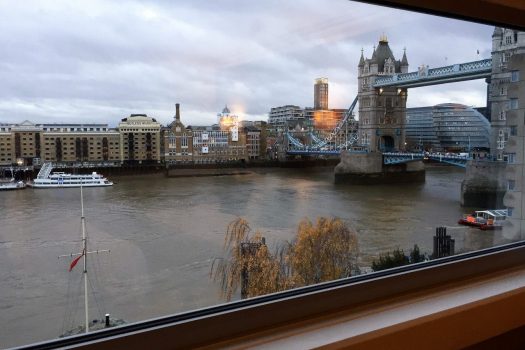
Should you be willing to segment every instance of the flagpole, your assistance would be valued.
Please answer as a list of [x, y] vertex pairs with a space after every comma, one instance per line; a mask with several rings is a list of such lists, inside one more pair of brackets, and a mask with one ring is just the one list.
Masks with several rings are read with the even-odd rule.
[[81, 224], [82, 228], [83, 250], [83, 258], [84, 272], [83, 270], [84, 278], [84, 288], [85, 310], [85, 333], [89, 332], [88, 300], [87, 277], [87, 240], [85, 226], [84, 208], [83, 203], [83, 192], [82, 179], [81, 181], [80, 189], [81, 195]]
[[81, 197], [81, 223], [83, 248], [81, 253], [74, 253], [65, 255], [61, 255], [57, 258], [68, 257], [76, 257], [71, 263], [69, 269], [70, 273], [76, 265], [80, 258], [83, 258], [84, 292], [85, 316], [85, 333], [89, 333], [89, 315], [88, 292], [87, 267], [87, 255], [95, 253], [110, 252], [110, 250], [103, 250], [87, 251], [87, 240], [86, 225], [84, 213], [83, 194], [83, 183], [81, 179], [80, 191]]

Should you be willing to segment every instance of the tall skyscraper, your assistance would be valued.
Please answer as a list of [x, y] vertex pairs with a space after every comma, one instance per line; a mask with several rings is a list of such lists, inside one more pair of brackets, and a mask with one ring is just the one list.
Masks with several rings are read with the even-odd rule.
[[328, 78], [317, 78], [314, 87], [314, 110], [328, 110]]

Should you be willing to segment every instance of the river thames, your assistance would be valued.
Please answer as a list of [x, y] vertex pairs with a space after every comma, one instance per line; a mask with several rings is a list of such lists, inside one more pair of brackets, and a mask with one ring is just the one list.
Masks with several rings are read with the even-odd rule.
[[[91, 319], [107, 312], [128, 322], [134, 322], [212, 305], [222, 302], [217, 285], [210, 280], [209, 273], [213, 258], [221, 256], [224, 234], [228, 223], [240, 216], [248, 220], [253, 230], [261, 230], [270, 246], [293, 237], [298, 223], [303, 217], [338, 216], [358, 232], [360, 257], [359, 264], [364, 270], [378, 254], [399, 247], [407, 252], [416, 243], [424, 253], [432, 253], [432, 237], [437, 226], [448, 226], [447, 231], [455, 240], [456, 252], [478, 249], [507, 242], [499, 233], [457, 226], [457, 219], [471, 208], [460, 208], [459, 193], [464, 169], [437, 166], [427, 168], [426, 182], [422, 184], [367, 186], [334, 185], [332, 169], [285, 170], [281, 169], [259, 170], [247, 175], [214, 177], [170, 178], [159, 175], [112, 177], [116, 184], [108, 188], [90, 188], [84, 190], [84, 202], [90, 250], [109, 249], [110, 253], [89, 255]], [[0, 347], [10, 347], [58, 337], [65, 329], [83, 322], [81, 264], [68, 273], [70, 259], [57, 259], [59, 255], [80, 252], [80, 189], [27, 189], [0, 193]]]

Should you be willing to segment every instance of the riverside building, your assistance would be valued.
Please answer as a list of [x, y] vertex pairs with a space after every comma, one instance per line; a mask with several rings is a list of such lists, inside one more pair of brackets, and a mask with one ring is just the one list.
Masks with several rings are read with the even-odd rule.
[[239, 121], [239, 117], [233, 114], [232, 114], [227, 106], [225, 106], [221, 113], [217, 113], [218, 125], [220, 126], [221, 130], [227, 130], [233, 127], [238, 127]]
[[145, 114], [131, 114], [130, 117], [122, 119], [118, 126], [118, 130], [120, 134], [120, 158], [124, 164], [155, 164], [161, 162], [160, 145], [161, 141], [160, 136], [161, 125], [153, 118], [149, 117]]
[[29, 121], [25, 121], [19, 124], [0, 124], [0, 165], [6, 166], [15, 164], [20, 165], [38, 165], [42, 162], [49, 161], [60, 163], [68, 163], [89, 162], [93, 163], [112, 162], [116, 163], [120, 162], [119, 145], [119, 134], [116, 130], [108, 128], [108, 124], [35, 124]]
[[223, 123], [213, 126], [185, 127], [180, 118], [179, 106], [177, 103], [174, 121], [166, 127], [162, 127], [155, 119], [143, 114], [132, 114], [127, 118], [122, 119], [117, 128], [109, 128], [107, 124], [35, 124], [29, 121], [25, 121], [19, 124], [0, 124], [0, 166], [18, 165], [23, 166], [39, 165], [43, 162], [51, 162], [65, 166], [81, 167], [86, 165], [105, 166], [134, 165], [149, 165], [164, 162], [168, 164], [179, 163], [204, 163], [208, 164], [243, 161], [264, 158], [266, 153], [266, 140], [267, 128], [265, 122], [251, 122], [250, 126], [245, 127], [225, 108], [221, 114]]
[[13, 156], [13, 145], [11, 133], [11, 126], [8, 124], [0, 124], [0, 165], [9, 165], [15, 163]]
[[192, 143], [193, 134], [192, 130], [187, 129], [181, 121], [180, 118], [180, 106], [177, 102], [176, 107], [176, 113], [174, 117], [174, 121], [168, 126], [164, 134], [164, 157], [166, 164], [187, 163], [193, 163], [193, 141]]
[[246, 136], [246, 143], [247, 157], [250, 159], [258, 159], [262, 158], [261, 153], [263, 149], [261, 146], [261, 135], [262, 131], [258, 128], [253, 126], [247, 126], [243, 128], [243, 130]]
[[303, 108], [293, 105], [288, 105], [271, 108], [268, 117], [268, 127], [270, 134], [275, 135], [286, 130], [296, 129], [298, 124], [303, 129], [314, 129], [320, 132], [323, 137], [330, 133], [339, 123], [344, 117], [347, 109], [329, 109], [328, 98], [328, 78], [316, 78], [314, 85], [314, 99], [313, 103], [314, 107], [307, 107]]
[[40, 161], [41, 155], [42, 134], [43, 130], [42, 125], [38, 125], [26, 120], [19, 124], [3, 124], [0, 130], [0, 163], [8, 165], [12, 164], [25, 165], [31, 165]]
[[109, 129], [107, 124], [43, 124], [43, 133], [42, 152], [43, 160], [61, 163], [78, 162], [105, 163], [118, 164], [120, 161], [119, 133], [113, 129]]
[[301, 107], [293, 105], [286, 105], [284, 106], [274, 107], [270, 110], [268, 118], [268, 126], [271, 133], [277, 133], [278, 131], [282, 131], [286, 129], [289, 122], [293, 122], [304, 121], [305, 118], [304, 111]]
[[164, 135], [164, 156], [166, 164], [196, 163], [197, 164], [210, 164], [246, 161], [248, 157], [248, 153], [246, 145], [246, 134], [239, 131], [237, 124], [229, 126], [191, 126], [185, 127], [180, 118], [180, 106], [176, 103], [176, 113], [173, 121], [169, 126]]

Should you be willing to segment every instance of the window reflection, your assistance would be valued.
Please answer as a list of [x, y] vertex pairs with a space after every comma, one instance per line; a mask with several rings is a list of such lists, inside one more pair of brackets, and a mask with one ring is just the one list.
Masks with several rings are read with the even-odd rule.
[[[115, 182], [114, 186], [86, 189], [84, 195], [88, 237], [94, 249], [109, 249], [112, 254], [88, 258], [90, 311], [93, 319], [104, 319], [105, 313], [131, 322], [424, 261], [519, 240], [523, 233], [522, 183], [523, 165], [523, 71], [525, 33], [343, 1], [326, 6], [318, 2], [247, 4], [128, 4], [76, 4], [65, 8], [37, 2], [30, 6], [13, 5], [1, 12], [0, 41], [10, 48], [1, 63], [5, 77], [0, 93], [0, 178], [31, 181], [46, 163], [53, 163], [55, 170], [85, 175], [97, 171]], [[13, 346], [57, 337], [65, 327], [74, 328], [83, 323], [82, 268], [68, 272], [69, 263], [54, 257], [79, 250], [79, 189], [0, 191], [0, 252], [1, 326], [0, 345]], [[505, 211], [504, 219], [485, 213], [492, 210]], [[411, 23], [410, 36], [404, 23]]]

